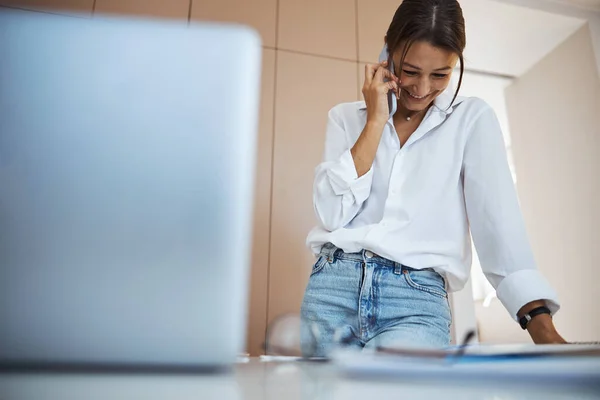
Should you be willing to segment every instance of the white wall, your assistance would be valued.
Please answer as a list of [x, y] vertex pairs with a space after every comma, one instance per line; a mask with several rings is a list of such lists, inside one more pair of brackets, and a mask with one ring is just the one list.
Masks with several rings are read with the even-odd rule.
[[[559, 293], [563, 308], [555, 317], [556, 325], [568, 341], [600, 340], [600, 289], [598, 285], [600, 278], [600, 123], [600, 82], [589, 27], [584, 26], [505, 90], [517, 176], [517, 187], [531, 242], [540, 269]], [[489, 309], [479, 309], [482, 340], [511, 342], [527, 340], [526, 336], [516, 328], [509, 328], [515, 323], [494, 303]]]
[[596, 63], [598, 74], [600, 77], [600, 16], [595, 17], [589, 20], [589, 24], [590, 32], [595, 53]]
[[497, 1], [540, 10], [562, 15], [580, 18], [584, 19], [588, 21], [596, 62], [596, 67], [598, 75], [600, 76], [600, 10], [595, 7], [593, 8], [578, 6], [572, 2], [565, 0], [497, 0]]

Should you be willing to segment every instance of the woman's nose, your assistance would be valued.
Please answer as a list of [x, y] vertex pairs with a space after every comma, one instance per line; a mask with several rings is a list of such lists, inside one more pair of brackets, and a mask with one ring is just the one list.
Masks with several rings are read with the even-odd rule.
[[431, 89], [431, 86], [429, 80], [424, 78], [421, 78], [417, 83], [416, 88], [417, 92], [413, 94], [415, 94], [418, 96], [424, 96], [429, 94]]

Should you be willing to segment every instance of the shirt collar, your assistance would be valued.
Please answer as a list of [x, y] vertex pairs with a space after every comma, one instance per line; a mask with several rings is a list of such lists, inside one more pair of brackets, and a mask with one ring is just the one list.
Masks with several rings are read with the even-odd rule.
[[[464, 98], [460, 96], [457, 96], [453, 104], [452, 101], [454, 97], [454, 91], [449, 87], [438, 96], [434, 100], [433, 105], [437, 110], [446, 114], [450, 114], [456, 106], [462, 102]], [[364, 100], [359, 108], [361, 110], [366, 110], [366, 103], [365, 104]], [[452, 106], [450, 107], [451, 102]]]

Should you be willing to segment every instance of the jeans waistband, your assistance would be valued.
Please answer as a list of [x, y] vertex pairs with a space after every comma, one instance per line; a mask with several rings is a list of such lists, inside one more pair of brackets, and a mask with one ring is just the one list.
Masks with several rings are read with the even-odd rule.
[[[321, 256], [327, 257], [328, 261], [332, 262], [337, 259], [341, 259], [361, 262], [366, 261], [373, 262], [383, 266], [387, 266], [397, 268], [402, 268], [412, 270], [413, 268], [380, 256], [372, 251], [364, 249], [359, 252], [353, 253], [346, 253], [341, 249], [331, 243], [325, 243], [320, 252]], [[434, 271], [430, 267], [422, 270], [427, 270]]]

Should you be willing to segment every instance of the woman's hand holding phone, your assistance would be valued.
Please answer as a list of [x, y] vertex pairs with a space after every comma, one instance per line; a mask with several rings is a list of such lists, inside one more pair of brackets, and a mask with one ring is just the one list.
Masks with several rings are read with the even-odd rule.
[[390, 117], [390, 112], [388, 102], [388, 94], [391, 90], [398, 99], [400, 93], [399, 88], [400, 80], [388, 70], [388, 61], [384, 61], [378, 64], [367, 64], [365, 68], [365, 79], [362, 91], [367, 107], [367, 123], [374, 123], [383, 126]]
[[367, 119], [366, 124], [357, 141], [351, 149], [351, 154], [353, 158], [358, 178], [367, 173], [370, 169], [374, 160], [385, 125], [390, 117], [390, 109], [388, 103], [388, 93], [399, 95], [399, 86], [400, 80], [388, 70], [387, 60], [378, 64], [367, 64], [365, 70], [365, 82], [363, 86], [362, 91], [367, 107]]

